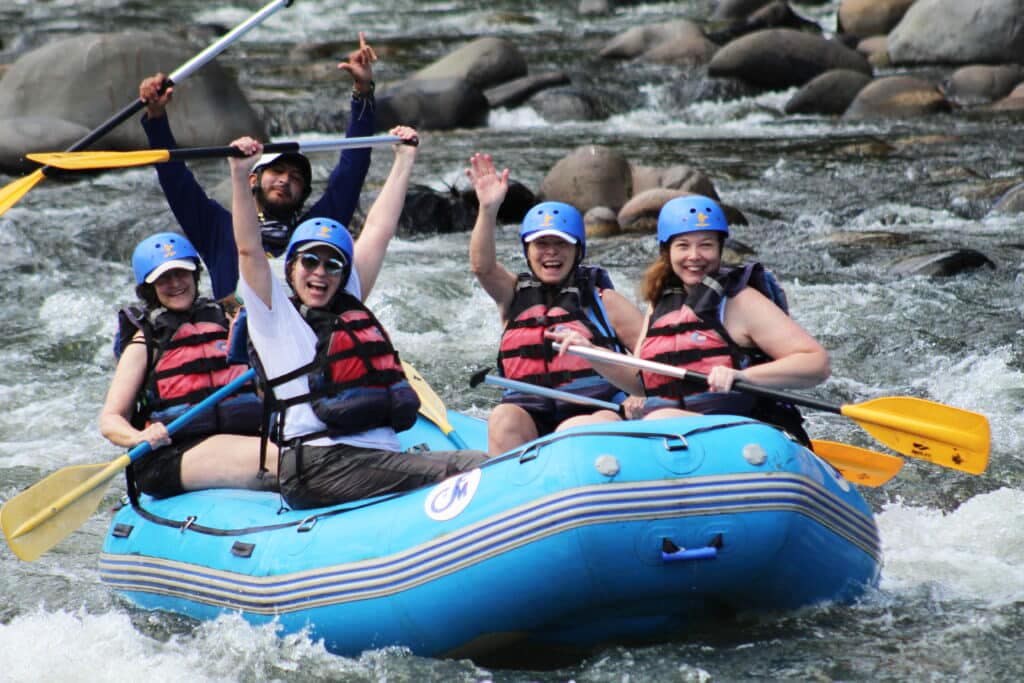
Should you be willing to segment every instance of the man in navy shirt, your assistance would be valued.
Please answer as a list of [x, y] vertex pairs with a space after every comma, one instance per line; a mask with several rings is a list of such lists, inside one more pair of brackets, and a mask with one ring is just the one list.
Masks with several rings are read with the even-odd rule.
[[[255, 166], [250, 178], [259, 211], [264, 246], [273, 256], [282, 253], [297, 225], [309, 216], [328, 217], [349, 227], [370, 162], [371, 149], [344, 150], [328, 181], [326, 192], [306, 211], [302, 207], [310, 194], [312, 176], [310, 163], [304, 155], [296, 153], [269, 156]], [[210, 272], [213, 295], [218, 301], [234, 294], [239, 275], [237, 251], [233, 237], [231, 212], [209, 197], [183, 162], [173, 161], [156, 165], [158, 178], [168, 203], [184, 233], [196, 248]], [[346, 71], [353, 77], [352, 112], [346, 132], [348, 137], [367, 136], [375, 133], [373, 63], [377, 56], [360, 31], [360, 44], [338, 68]], [[147, 103], [142, 123], [152, 149], [171, 149], [177, 146], [166, 115], [166, 107], [173, 94], [173, 86], [159, 93], [166, 76], [158, 74], [142, 81], [139, 88], [140, 98]]]

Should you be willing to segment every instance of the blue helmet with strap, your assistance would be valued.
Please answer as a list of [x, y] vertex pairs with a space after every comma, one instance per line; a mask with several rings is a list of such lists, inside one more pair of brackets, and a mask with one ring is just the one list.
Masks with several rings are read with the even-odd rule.
[[674, 237], [681, 234], [702, 231], [716, 231], [724, 233], [724, 238], [729, 236], [729, 227], [723, 211], [719, 204], [712, 199], [701, 195], [690, 195], [672, 199], [663, 206], [659, 214], [657, 226], [657, 235], [659, 244], [664, 246]]
[[345, 265], [342, 275], [342, 284], [346, 282], [351, 272], [351, 265], [353, 261], [354, 247], [351, 235], [345, 226], [332, 218], [309, 218], [297, 226], [291, 237], [285, 253], [286, 264], [291, 262], [299, 252], [305, 251], [319, 245], [329, 246], [338, 252], [343, 258]]
[[193, 271], [197, 270], [199, 263], [199, 255], [190, 241], [184, 236], [169, 232], [161, 232], [153, 235], [145, 239], [136, 246], [132, 256], [132, 265], [137, 285], [152, 284], [165, 272], [178, 268]]
[[572, 244], [579, 244], [579, 261], [585, 256], [586, 246], [586, 235], [584, 223], [582, 216], [576, 208], [563, 202], [549, 201], [535, 205], [527, 212], [520, 229], [520, 238], [526, 253], [527, 243], [544, 236], [556, 236]]

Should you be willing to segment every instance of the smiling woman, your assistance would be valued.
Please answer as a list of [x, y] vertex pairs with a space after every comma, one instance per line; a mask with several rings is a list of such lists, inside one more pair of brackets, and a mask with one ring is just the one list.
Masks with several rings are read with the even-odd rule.
[[[555, 353], [544, 336], [549, 329], [573, 330], [596, 344], [614, 351], [633, 350], [640, 328], [641, 315], [634, 305], [613, 290], [609, 275], [599, 267], [580, 265], [586, 255], [586, 233], [582, 216], [574, 206], [554, 201], [540, 203], [528, 211], [519, 232], [528, 271], [515, 275], [497, 261], [495, 241], [498, 210], [508, 191], [509, 170], [497, 173], [490, 155], [478, 154], [472, 156], [467, 174], [474, 185], [480, 206], [470, 242], [471, 269], [483, 288], [497, 304], [504, 329], [499, 350], [499, 370], [505, 377], [606, 402], [622, 402], [624, 394], [590, 368], [589, 362]], [[488, 419], [489, 454], [498, 455], [545, 434], [572, 426], [620, 420], [619, 412], [509, 389]]]
[[188, 239], [174, 233], [159, 233], [142, 241], [135, 249], [132, 260], [140, 306], [127, 307], [119, 313], [118, 364], [99, 418], [101, 433], [114, 444], [128, 448], [147, 442], [154, 451], [129, 469], [129, 477], [142, 492], [157, 496], [169, 496], [190, 490], [217, 487], [268, 489], [276, 487], [275, 477], [262, 477], [259, 467], [261, 404], [250, 382], [171, 437], [167, 425], [195, 405], [246, 372], [248, 366], [228, 362], [226, 344], [230, 323], [221, 305], [198, 296], [200, 273], [198, 253]]

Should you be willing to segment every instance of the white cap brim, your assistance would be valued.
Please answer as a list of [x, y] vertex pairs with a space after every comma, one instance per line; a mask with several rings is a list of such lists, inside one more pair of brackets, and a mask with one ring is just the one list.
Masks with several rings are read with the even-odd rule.
[[562, 231], [554, 229], [545, 229], [529, 234], [524, 240], [528, 243], [545, 236], [553, 236], [563, 240], [571, 244], [576, 244], [578, 239]]
[[297, 246], [295, 250], [298, 254], [319, 247], [328, 247], [344, 258], [345, 256], [343, 252], [335, 245], [327, 242], [314, 240], [314, 241], [305, 242]]
[[178, 259], [164, 262], [152, 270], [145, 278], [145, 282], [151, 284], [155, 282], [162, 274], [174, 269], [183, 269], [189, 271], [195, 271], [197, 267], [194, 261]]

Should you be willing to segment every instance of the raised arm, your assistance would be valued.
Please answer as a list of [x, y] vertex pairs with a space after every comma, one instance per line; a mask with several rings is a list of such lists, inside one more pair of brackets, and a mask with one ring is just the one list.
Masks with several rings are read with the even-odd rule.
[[[371, 148], [358, 148], [343, 150], [337, 163], [330, 174], [324, 194], [304, 213], [303, 218], [330, 217], [349, 227], [371, 162]], [[366, 42], [365, 33], [359, 32], [359, 48], [349, 53], [347, 61], [339, 62], [337, 69], [350, 75], [352, 79], [351, 112], [346, 132], [346, 137], [362, 137], [375, 135], [376, 125], [373, 75], [373, 64], [377, 59], [376, 51]]]
[[499, 175], [489, 154], [475, 153], [470, 160], [470, 166], [466, 172], [475, 189], [479, 205], [478, 214], [470, 237], [470, 266], [472, 272], [486, 292], [497, 304], [503, 321], [515, 294], [516, 276], [497, 262], [495, 235], [497, 227], [497, 215], [508, 189], [509, 169], [504, 169]]
[[[359, 276], [363, 300], [368, 298], [382, 267], [387, 248], [397, 230], [418, 147], [411, 144], [400, 143], [394, 145], [395, 159], [384, 185], [368, 214], [362, 231], [354, 246], [354, 263]], [[417, 139], [417, 132], [409, 126], [397, 126], [388, 132], [410, 142]]]
[[231, 145], [247, 153], [246, 157], [229, 157], [231, 175], [233, 230], [238, 256], [240, 275], [269, 310], [272, 306], [272, 274], [266, 252], [263, 248], [256, 204], [249, 182], [249, 176], [254, 165], [263, 151], [263, 144], [249, 136], [234, 140]]

